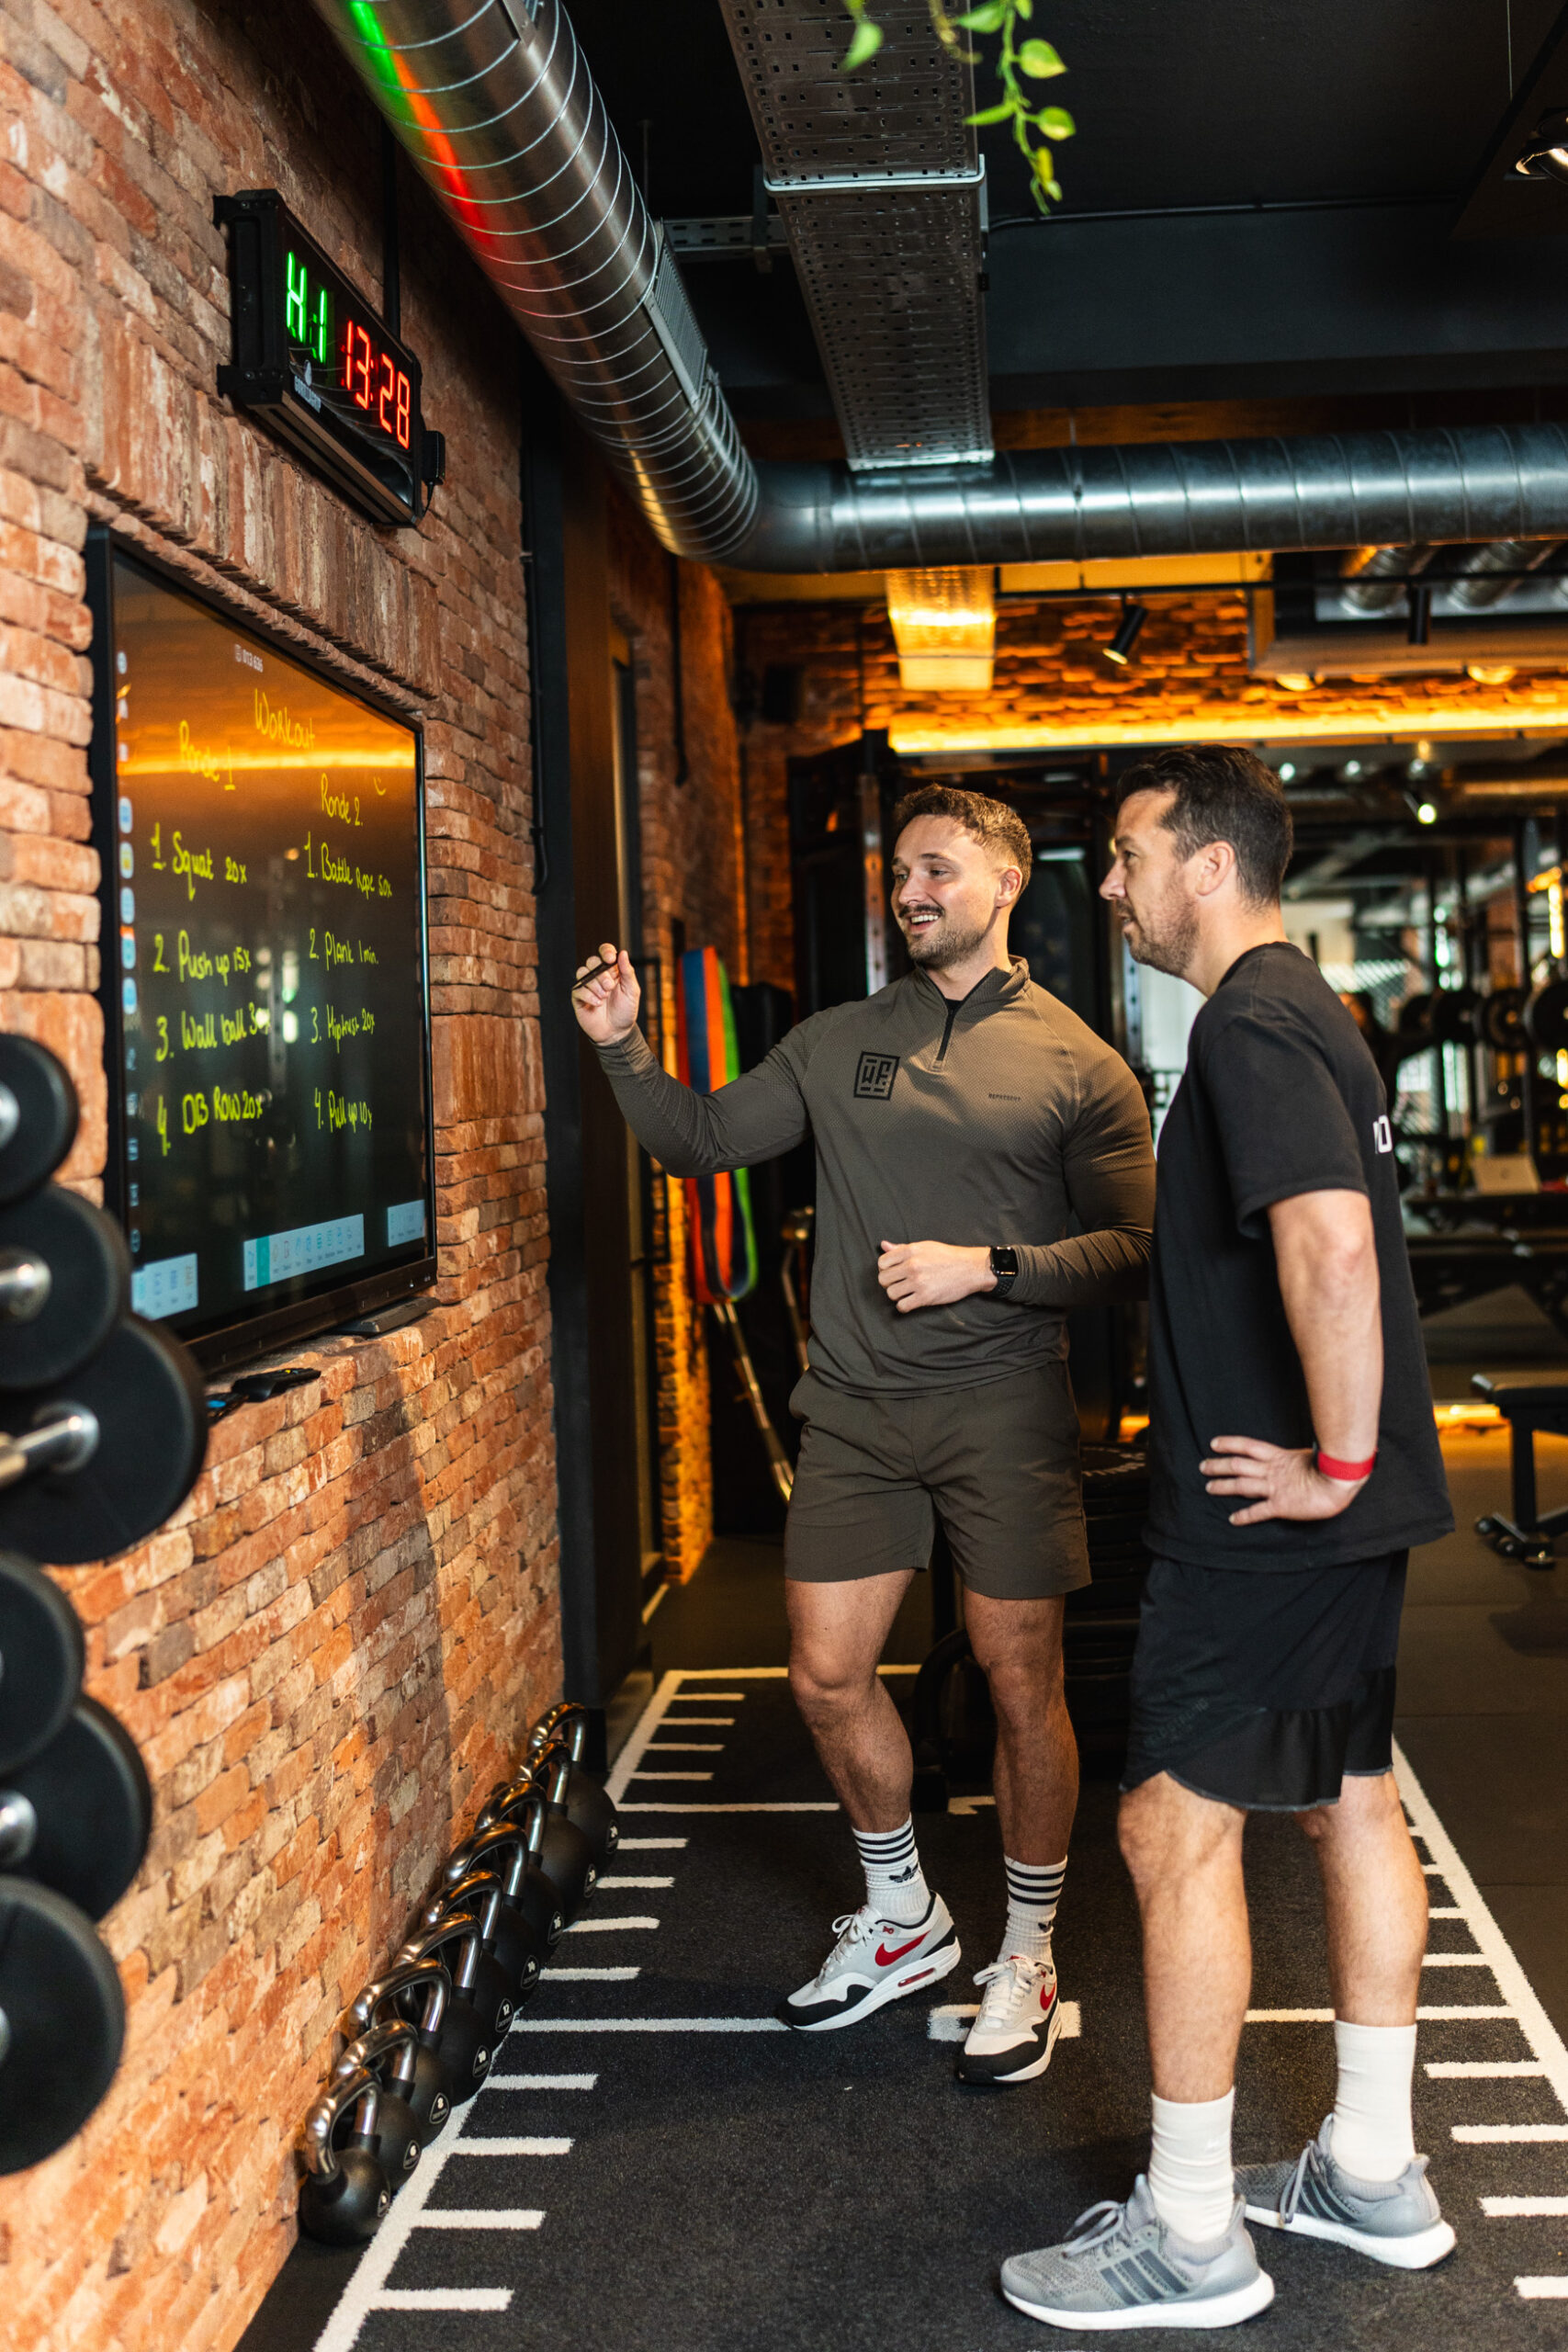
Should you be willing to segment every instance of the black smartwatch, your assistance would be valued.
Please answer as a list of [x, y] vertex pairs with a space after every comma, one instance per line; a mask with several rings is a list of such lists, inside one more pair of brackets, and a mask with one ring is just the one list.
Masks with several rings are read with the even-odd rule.
[[990, 1270], [996, 1279], [993, 1295], [1003, 1298], [1010, 1292], [1019, 1273], [1017, 1250], [1013, 1248], [992, 1246], [989, 1251]]

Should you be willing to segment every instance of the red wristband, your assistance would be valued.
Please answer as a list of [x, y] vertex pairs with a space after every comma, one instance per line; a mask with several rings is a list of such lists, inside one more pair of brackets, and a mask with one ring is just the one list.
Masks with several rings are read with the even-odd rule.
[[1345, 1462], [1326, 1454], [1317, 1447], [1314, 1451], [1314, 1465], [1321, 1474], [1337, 1481], [1350, 1483], [1361, 1481], [1370, 1476], [1376, 1464], [1376, 1454], [1360, 1463]]

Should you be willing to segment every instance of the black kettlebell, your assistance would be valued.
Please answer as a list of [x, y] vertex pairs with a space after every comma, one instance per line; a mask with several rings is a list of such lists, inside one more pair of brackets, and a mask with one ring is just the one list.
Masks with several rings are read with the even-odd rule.
[[[435, 1957], [398, 1969], [363, 1989], [347, 2013], [342, 2030], [358, 2036], [389, 2017], [412, 2025], [412, 2051], [394, 2060], [395, 2086], [411, 2109], [423, 2144], [427, 2145], [442, 2132], [450, 2114], [451, 2098], [440, 2055], [440, 2043], [451, 1994], [451, 1982], [440, 1960]], [[419, 1997], [419, 2017], [408, 2020], [400, 2007], [412, 1994]]]
[[[309, 2110], [304, 2128], [307, 2173], [299, 2195], [299, 2220], [304, 2231], [321, 2243], [341, 2246], [363, 2244], [372, 2237], [390, 2205], [391, 2190], [377, 2153], [377, 2131], [381, 2091], [375, 2075], [363, 2069], [332, 2084]], [[339, 2134], [346, 2120], [348, 2128], [340, 2145]]]
[[519, 1914], [505, 1905], [501, 1866], [473, 1867], [455, 1881], [447, 1880], [422, 1914], [421, 1926], [432, 1927], [452, 1908], [476, 1909], [481, 1922], [481, 1947], [488, 1962], [492, 1963], [513, 2004], [532, 1995], [537, 1983], [541, 1958], [533, 1938]]
[[449, 1913], [434, 1927], [420, 1933], [397, 1953], [398, 1966], [426, 1959], [455, 1943], [460, 1947], [455, 1961], [445, 1964], [451, 1990], [439, 2037], [438, 2052], [450, 2103], [455, 2109], [472, 2097], [489, 2072], [498, 2045], [492, 2019], [472, 1999], [474, 1967], [480, 1957], [479, 1919], [471, 1911]]
[[562, 1702], [549, 1711], [534, 1728], [527, 1742], [530, 1758], [536, 1758], [558, 1739], [564, 1740], [571, 1758], [571, 1770], [567, 1787], [566, 1803], [569, 1817], [589, 1840], [602, 1867], [619, 1843], [620, 1829], [615, 1807], [600, 1779], [584, 1766], [582, 1760], [589, 1727], [588, 1710], [579, 1702]]
[[570, 1823], [564, 1806], [564, 1790], [570, 1759], [563, 1746], [547, 1748], [525, 1775], [492, 1791], [479, 1816], [481, 1827], [500, 1819], [515, 1817], [534, 1795], [543, 1799], [542, 1815], [530, 1815], [530, 1854], [554, 1888], [569, 1923], [576, 1917], [597, 1881], [597, 1865], [587, 1839]]
[[377, 2118], [377, 2157], [393, 2193], [417, 2166], [423, 2150], [423, 2135], [412, 2108], [397, 2079], [400, 2066], [412, 2077], [418, 2046], [416, 2029], [408, 2019], [393, 2017], [375, 2025], [347, 2046], [333, 2065], [333, 2079], [347, 2079], [364, 2071], [374, 2074], [381, 2088]]
[[481, 1828], [453, 1851], [444, 1873], [448, 1884], [457, 1883], [468, 1870], [487, 1862], [497, 1862], [502, 1868], [503, 1899], [515, 1909], [527, 1927], [542, 1960], [554, 1951], [567, 1923], [556, 1889], [530, 1854], [529, 1838], [535, 1815], [539, 1815], [541, 1836], [546, 1800], [531, 1787], [502, 1817]]

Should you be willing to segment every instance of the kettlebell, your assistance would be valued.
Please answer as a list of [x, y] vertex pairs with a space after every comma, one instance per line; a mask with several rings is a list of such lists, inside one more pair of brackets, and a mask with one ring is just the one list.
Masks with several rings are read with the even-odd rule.
[[[321, 2243], [341, 2246], [363, 2244], [372, 2237], [390, 2205], [391, 2190], [377, 2153], [380, 2087], [373, 2075], [362, 2069], [330, 2085], [309, 2110], [304, 2127], [307, 2175], [299, 2194], [300, 2227]], [[336, 2137], [346, 2118], [350, 2126], [341, 2147]]]
[[482, 2016], [489, 2014], [487, 1983], [492, 1972], [501, 1993], [514, 2009], [517, 2000], [530, 1996], [537, 1983], [540, 1961], [532, 1936], [517, 1913], [504, 1905], [502, 1879], [498, 1866], [472, 1868], [456, 1882], [446, 1883], [426, 1906], [418, 1925], [430, 1928], [453, 1908], [475, 1909], [480, 1920], [481, 1960], [476, 1973], [476, 2003]]
[[456, 2108], [472, 2097], [489, 2072], [498, 2044], [492, 2023], [472, 1999], [473, 1969], [479, 1957], [479, 1921], [472, 1912], [465, 1910], [446, 1914], [437, 1925], [422, 1932], [400, 1949], [396, 1960], [399, 1966], [423, 1960], [455, 1943], [461, 1946], [455, 1962], [446, 1964], [451, 1990], [439, 2038], [439, 2056], [451, 2105]]
[[377, 2118], [377, 2157], [393, 2193], [418, 2165], [423, 2147], [422, 2133], [412, 2109], [396, 2078], [400, 2065], [412, 2076], [417, 2045], [416, 2028], [407, 2019], [393, 2017], [371, 2027], [366, 2033], [349, 2043], [333, 2065], [333, 2079], [345, 2079], [364, 2071], [374, 2074], [381, 2090]]
[[558, 1739], [564, 1739], [572, 1761], [565, 1804], [571, 1822], [587, 1838], [602, 1867], [619, 1843], [620, 1830], [616, 1810], [601, 1780], [581, 1763], [589, 1728], [588, 1710], [580, 1702], [561, 1702], [543, 1717], [529, 1736], [528, 1751], [531, 1759]]
[[503, 1864], [503, 1899], [516, 1910], [530, 1932], [542, 1961], [554, 1950], [567, 1923], [556, 1890], [530, 1853], [530, 1832], [536, 1815], [541, 1837], [546, 1806], [544, 1797], [527, 1783], [525, 1793], [491, 1826], [482, 1827], [452, 1852], [444, 1873], [449, 1884], [457, 1882], [468, 1870], [489, 1860], [508, 1858]]
[[569, 1923], [576, 1917], [596, 1882], [597, 1870], [591, 1846], [568, 1818], [563, 1803], [554, 1796], [558, 1784], [563, 1792], [570, 1759], [564, 1747], [548, 1747], [522, 1777], [493, 1789], [479, 1818], [482, 1827], [502, 1818], [513, 1818], [534, 1795], [543, 1800], [539, 1816], [530, 1815], [529, 1847], [532, 1858], [550, 1883]]
[[[399, 1969], [364, 1988], [349, 2009], [340, 2030], [358, 2036], [386, 2018], [412, 2025], [412, 2051], [392, 2062], [396, 2087], [411, 2109], [423, 2145], [428, 2145], [442, 2131], [450, 2115], [451, 2098], [440, 2056], [440, 2042], [451, 1993], [450, 1980], [440, 1960], [434, 1957]], [[420, 1996], [420, 2015], [411, 2022], [399, 2007], [412, 1992]]]

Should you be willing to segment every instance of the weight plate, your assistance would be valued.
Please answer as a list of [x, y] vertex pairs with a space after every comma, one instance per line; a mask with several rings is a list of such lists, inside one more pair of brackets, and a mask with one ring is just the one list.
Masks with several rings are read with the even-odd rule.
[[71, 1405], [91, 1411], [100, 1427], [94, 1455], [79, 1470], [45, 1470], [0, 1491], [0, 1544], [13, 1544], [49, 1561], [73, 1565], [112, 1555], [144, 1539], [161, 1526], [194, 1485], [204, 1459], [208, 1424], [202, 1380], [187, 1351], [153, 1326], [131, 1316], [118, 1325], [96, 1359], [66, 1382], [8, 1397], [5, 1409], [13, 1430], [24, 1429]]
[[65, 1724], [80, 1687], [85, 1664], [84, 1639], [80, 1622], [66, 1597], [32, 1562], [14, 1554], [0, 1553], [0, 1771], [7, 1771], [51, 1743]]
[[1475, 1021], [1482, 1001], [1478, 991], [1468, 985], [1454, 989], [1442, 989], [1435, 992], [1432, 1001], [1432, 1034], [1439, 1043], [1456, 1043], [1473, 1036]]
[[1397, 1014], [1396, 1033], [1402, 1044], [1410, 1043], [1413, 1050], [1421, 1041], [1429, 1041], [1432, 1033], [1433, 1000], [1429, 992], [1417, 992], [1405, 1000]]
[[0, 1083], [11, 1099], [8, 1104], [0, 1097], [0, 1136], [11, 1125], [13, 1104], [16, 1124], [0, 1146], [0, 1202], [10, 1203], [37, 1188], [52, 1174], [70, 1150], [77, 1131], [78, 1107], [74, 1087], [62, 1062], [47, 1048], [24, 1036], [0, 1033]]
[[1523, 1050], [1525, 1045], [1524, 1016], [1529, 992], [1517, 987], [1506, 986], [1495, 989], [1483, 1000], [1480, 1024], [1482, 1038], [1497, 1051], [1513, 1052]]
[[0, 1253], [11, 1250], [43, 1261], [50, 1269], [50, 1289], [40, 1311], [24, 1321], [0, 1316], [0, 1390], [16, 1390], [43, 1385], [67, 1377], [95, 1354], [129, 1303], [130, 1259], [120, 1229], [100, 1209], [59, 1186], [51, 1186], [0, 1211]]
[[1568, 1046], [1568, 980], [1559, 978], [1544, 982], [1529, 999], [1525, 1009], [1524, 1023], [1529, 1036], [1540, 1050], [1555, 1052]]
[[0, 2174], [16, 2173], [43, 2161], [77, 2133], [101, 2100], [115, 2075], [124, 2038], [124, 2007], [119, 1980], [110, 1957], [82, 1912], [53, 1891], [13, 1877], [0, 1877]]
[[22, 1855], [6, 1858], [6, 1867], [17, 1875], [43, 1883], [78, 1905], [91, 1919], [101, 1919], [132, 1883], [147, 1847], [152, 1822], [152, 1792], [137, 1747], [118, 1719], [91, 1697], [82, 1696], [58, 1736], [26, 1765], [0, 1778], [0, 1804], [7, 1795], [27, 1800], [36, 1822], [30, 1844]]

